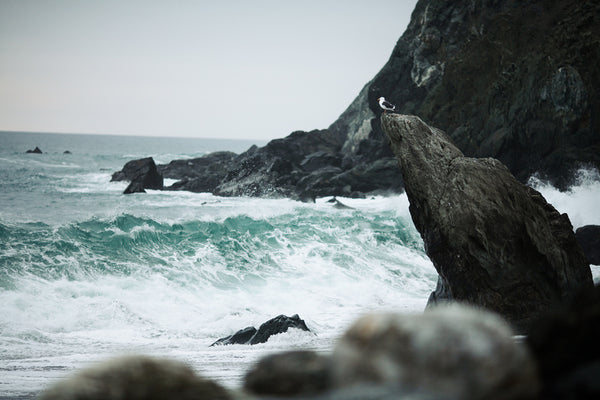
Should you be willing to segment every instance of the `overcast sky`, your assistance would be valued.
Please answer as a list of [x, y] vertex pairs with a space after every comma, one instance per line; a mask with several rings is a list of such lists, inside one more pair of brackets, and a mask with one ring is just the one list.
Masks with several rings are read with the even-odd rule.
[[328, 127], [346, 108], [364, 85], [375, 75], [388, 59], [396, 42], [406, 28], [416, 1], [412, 0], [214, 1], [8, 0], [0, 0], [0, 130], [230, 138], [269, 139], [284, 137], [293, 131]]

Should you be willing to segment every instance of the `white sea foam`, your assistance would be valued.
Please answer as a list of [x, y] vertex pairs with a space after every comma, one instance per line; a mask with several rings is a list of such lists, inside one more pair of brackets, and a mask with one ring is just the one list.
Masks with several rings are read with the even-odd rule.
[[576, 175], [575, 184], [566, 191], [562, 192], [546, 182], [544, 182], [535, 176], [530, 179], [528, 184], [535, 189], [542, 193], [545, 199], [555, 207], [560, 213], [567, 213], [574, 228], [575, 229], [582, 226], [591, 224], [600, 225], [600, 174], [598, 170], [594, 169], [580, 169]]
[[[76, 244], [80, 251], [68, 261], [48, 244], [46, 265], [66, 266], [70, 273], [66, 278], [43, 278], [32, 272], [16, 276], [11, 290], [0, 291], [0, 300], [5, 311], [0, 316], [0, 353], [7, 355], [10, 375], [1, 382], [7, 392], [23, 384], [23, 371], [37, 370], [28, 381], [29, 389], [39, 389], [47, 382], [89, 362], [124, 352], [138, 352], [176, 357], [192, 363], [196, 368], [230, 386], [237, 386], [248, 365], [264, 354], [299, 347], [327, 351], [337, 336], [360, 314], [374, 310], [419, 311], [423, 309], [428, 295], [435, 285], [436, 273], [418, 245], [418, 235], [410, 223], [405, 196], [356, 200], [340, 199], [354, 209], [336, 209], [323, 198], [313, 205], [283, 199], [275, 200], [236, 198], [220, 198], [207, 194], [152, 192], [142, 196], [121, 196], [112, 200], [113, 217], [95, 217], [77, 228], [85, 235], [99, 235], [106, 240], [133, 240], [140, 244], [139, 260], [117, 260], [117, 266], [106, 255], [91, 253], [83, 243]], [[300, 314], [314, 333], [294, 332], [278, 336], [260, 346], [207, 347], [215, 340], [250, 325], [257, 326], [278, 314]], [[187, 233], [182, 242], [173, 247], [169, 244], [178, 230], [190, 224], [193, 229], [221, 229], [209, 240], [196, 239], [190, 248], [187, 243], [195, 232]], [[54, 235], [61, 233], [62, 229], [54, 228]], [[32, 257], [39, 251], [31, 247]]]

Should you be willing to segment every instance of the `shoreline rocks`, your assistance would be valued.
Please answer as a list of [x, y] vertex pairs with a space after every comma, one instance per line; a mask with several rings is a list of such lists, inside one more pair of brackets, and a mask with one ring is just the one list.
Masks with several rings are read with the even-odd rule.
[[[97, 364], [79, 371], [51, 386], [40, 395], [41, 400], [67, 399], [96, 400], [175, 398], [256, 400], [290, 398], [310, 400], [389, 400], [403, 398], [418, 400], [536, 400], [540, 392], [539, 370], [558, 365], [551, 361], [547, 367], [535, 363], [554, 357], [556, 336], [547, 330], [541, 333], [554, 340], [543, 342], [534, 359], [526, 341], [516, 340], [510, 326], [497, 314], [460, 304], [453, 304], [430, 309], [420, 314], [377, 313], [365, 315], [352, 324], [338, 340], [331, 352], [319, 353], [307, 350], [297, 350], [265, 355], [246, 371], [242, 388], [225, 389], [215, 382], [197, 375], [186, 365], [177, 361], [140, 356], [120, 357]], [[582, 349], [597, 337], [589, 336], [581, 345]], [[589, 392], [592, 397], [598, 392]]]
[[305, 321], [300, 318], [298, 314], [295, 314], [290, 317], [284, 315], [280, 315], [271, 319], [260, 325], [258, 330], [252, 326], [244, 328], [229, 336], [219, 339], [210, 346], [236, 344], [246, 344], [253, 345], [267, 342], [270, 337], [274, 335], [286, 332], [291, 328], [299, 329], [301, 330], [310, 332], [310, 329], [306, 325]]
[[159, 173], [156, 165], [152, 157], [141, 159], [133, 160], [126, 163], [122, 170], [114, 173], [111, 178], [111, 181], [130, 181], [129, 186], [125, 189], [124, 194], [139, 193], [145, 192], [145, 189], [163, 189], [163, 176]]
[[567, 215], [558, 213], [538, 192], [518, 182], [504, 165], [493, 159], [466, 158], [443, 131], [430, 127], [417, 117], [388, 113], [382, 115], [382, 127], [388, 136], [399, 163], [410, 205], [409, 209], [415, 226], [423, 238], [426, 252], [439, 274], [438, 286], [428, 301], [428, 305], [450, 300], [463, 301], [480, 306], [499, 313], [519, 330], [526, 329], [533, 319], [556, 304], [566, 301], [580, 290], [593, 287], [591, 272], [582, 250], [577, 242]]

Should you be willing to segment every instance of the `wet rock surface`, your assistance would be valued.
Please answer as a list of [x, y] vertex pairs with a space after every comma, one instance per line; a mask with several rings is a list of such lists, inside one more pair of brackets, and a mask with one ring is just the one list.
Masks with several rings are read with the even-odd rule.
[[130, 185], [125, 189], [124, 193], [127, 194], [139, 192], [145, 192], [145, 189], [163, 189], [163, 176], [159, 173], [156, 165], [152, 157], [135, 160], [127, 162], [121, 171], [113, 173], [111, 181], [130, 181]]
[[286, 332], [291, 328], [299, 329], [305, 331], [311, 331], [306, 325], [305, 321], [300, 318], [297, 313], [290, 317], [284, 315], [280, 315], [271, 319], [260, 325], [258, 329], [251, 327], [247, 327], [238, 331], [232, 335], [219, 339], [210, 346], [218, 345], [239, 344], [248, 344], [252, 345], [267, 342], [270, 337], [274, 335]]

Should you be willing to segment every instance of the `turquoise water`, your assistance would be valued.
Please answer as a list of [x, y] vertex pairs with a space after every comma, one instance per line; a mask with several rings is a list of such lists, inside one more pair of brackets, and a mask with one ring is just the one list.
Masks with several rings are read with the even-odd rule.
[[[374, 310], [421, 311], [436, 280], [435, 270], [424, 254], [422, 242], [411, 221], [405, 196], [341, 200], [354, 209], [338, 210], [322, 198], [312, 205], [284, 199], [219, 198], [206, 193], [150, 191], [146, 194], [122, 195], [126, 182], [110, 182], [110, 175], [131, 159], [153, 156], [158, 164], [220, 150], [242, 152], [254, 143], [239, 141], [16, 133], [0, 133], [0, 357], [0, 398], [35, 392], [75, 369], [111, 356], [131, 352], [173, 357], [191, 363], [199, 372], [235, 387], [252, 361], [268, 353], [297, 347], [328, 351], [347, 325], [360, 314]], [[257, 346], [208, 347], [213, 341], [252, 324], [256, 326], [277, 315], [298, 313], [314, 333], [288, 332]], [[24, 154], [38, 145], [44, 154]]]
[[[230, 387], [237, 387], [250, 364], [267, 353], [298, 348], [329, 352], [335, 340], [358, 315], [375, 310], [421, 312], [438, 278], [411, 220], [406, 195], [341, 200], [353, 209], [336, 209], [324, 198], [311, 205], [284, 199], [222, 198], [203, 193], [149, 191], [145, 194], [121, 195], [127, 183], [110, 181], [111, 174], [131, 159], [152, 156], [159, 164], [220, 150], [245, 151], [253, 142], [213, 140], [14, 133], [0, 132], [0, 377], [0, 398], [35, 393], [55, 380], [90, 363], [123, 353], [140, 353], [171, 357], [188, 362], [200, 372]], [[596, 171], [581, 171], [580, 183], [570, 191], [562, 193], [534, 178], [530, 183], [561, 211], [568, 213], [575, 227], [600, 223], [598, 207], [600, 180]], [[277, 315], [299, 313], [313, 333], [294, 331], [271, 338], [267, 343], [253, 346], [208, 347], [217, 339], [250, 325], [256, 326]], [[45, 154], [24, 154], [38, 145]], [[595, 279], [600, 275], [594, 266]]]

